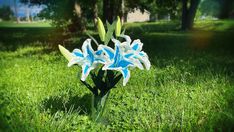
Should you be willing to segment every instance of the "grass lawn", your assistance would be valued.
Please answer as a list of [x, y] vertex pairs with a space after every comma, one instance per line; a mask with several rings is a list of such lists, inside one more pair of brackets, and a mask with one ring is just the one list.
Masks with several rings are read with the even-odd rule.
[[34, 28], [38, 27], [36, 28], [47, 27], [51, 27], [51, 26], [50, 22], [35, 22], [29, 23], [23, 22], [18, 24], [15, 22], [7, 21], [4, 21], [0, 22], [0, 27], [3, 28], [23, 28], [27, 27], [25, 28], [30, 28], [30, 27]]
[[[159, 23], [146, 23], [126, 24], [127, 32], [134, 38], [140, 38], [144, 45], [143, 49], [148, 53], [152, 66], [151, 71], [142, 71], [137, 69], [131, 70], [131, 78], [125, 87], [122, 86], [122, 81], [111, 91], [106, 109], [105, 115], [102, 123], [94, 123], [89, 119], [90, 109], [90, 92], [79, 82], [81, 68], [75, 66], [68, 69], [67, 62], [62, 55], [58, 52], [57, 45], [62, 43], [66, 47], [71, 50], [75, 47], [79, 47], [84, 39], [83, 35], [78, 38], [73, 36], [65, 36], [52, 27], [42, 26], [40, 28], [30, 27], [19, 28], [19, 27], [12, 28], [0, 27], [0, 120], [0, 131], [75, 131], [79, 130], [102, 131], [144, 130], [159, 131], [234, 131], [234, 48], [233, 44], [234, 22], [227, 19], [227, 21], [215, 21], [197, 22], [195, 26], [197, 30], [185, 32], [178, 31], [178, 25], [176, 22], [168, 23], [163, 22]], [[91, 81], [89, 77], [87, 81]]]

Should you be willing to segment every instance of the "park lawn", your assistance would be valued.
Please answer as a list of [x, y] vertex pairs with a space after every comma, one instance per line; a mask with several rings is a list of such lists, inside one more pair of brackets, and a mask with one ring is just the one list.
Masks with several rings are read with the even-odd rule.
[[3, 21], [1, 22], [0, 23], [0, 27], [3, 28], [23, 28], [28, 27], [26, 28], [34, 27], [32, 28], [38, 27], [36, 28], [47, 27], [51, 27], [51, 22], [47, 21], [43, 22], [33, 22], [29, 23], [25, 22], [18, 23], [11, 21]]
[[[95, 123], [91, 121], [88, 115], [90, 114], [90, 92], [79, 82], [81, 68], [76, 66], [69, 68], [67, 66], [67, 62], [57, 49], [57, 44], [62, 44], [71, 50], [75, 47], [79, 47], [83, 40], [84, 36], [70, 40], [65, 37], [66, 41], [60, 40], [62, 36], [53, 28], [24, 28], [24, 30], [4, 28], [0, 30], [1, 37], [0, 42], [0, 113], [0, 131], [75, 131], [80, 130], [101, 131], [105, 130], [110, 131], [135, 130], [168, 131], [230, 131], [234, 130], [234, 79], [233, 30], [230, 30], [234, 23], [230, 21], [213, 22], [197, 22], [197, 30], [185, 32], [178, 31], [178, 23], [139, 23], [126, 25], [127, 32], [133, 36], [132, 38], [140, 38], [144, 43], [144, 49], [148, 54], [153, 67], [148, 71], [142, 71], [137, 69], [131, 70], [131, 78], [124, 88], [121, 81], [111, 92], [108, 102], [106, 111], [102, 123]], [[205, 24], [209, 25], [214, 24], [209, 29], [200, 27]], [[213, 23], [222, 23], [217, 25]], [[89, 77], [87, 81], [91, 81]]]

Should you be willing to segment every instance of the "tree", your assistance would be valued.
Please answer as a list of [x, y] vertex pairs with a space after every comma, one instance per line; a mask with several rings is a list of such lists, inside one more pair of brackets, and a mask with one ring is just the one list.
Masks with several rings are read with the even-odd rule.
[[151, 0], [103, 0], [103, 20], [107, 20], [107, 21], [111, 22], [117, 18], [117, 16], [120, 16], [121, 19], [126, 19], [126, 16], [129, 11], [131, 11], [136, 8], [140, 9], [143, 13], [145, 8], [146, 10], [151, 2]]
[[122, 4], [123, 0], [103, 0], [103, 19], [106, 20], [107, 20], [107, 21], [112, 23], [113, 21], [113, 20], [117, 19], [115, 18], [121, 14], [121, 12]]
[[153, 14], [157, 13], [158, 17], [164, 16], [169, 14], [171, 19], [180, 19], [181, 17], [181, 0], [167, 0], [169, 1], [161, 0], [156, 0], [153, 5], [155, 6], [152, 7], [151, 5], [153, 4], [148, 4], [150, 5], [149, 7], [149, 11], [153, 13]]
[[[44, 17], [48, 19], [51, 19], [54, 25], [65, 30], [67, 30], [71, 32], [81, 32], [85, 31], [86, 27], [86, 23], [87, 19], [86, 18], [93, 20], [94, 16], [96, 17], [96, 15], [92, 15], [94, 10], [93, 7], [93, 2], [98, 1], [96, 0], [89, 1], [85, 0], [30, 0], [30, 3], [33, 4], [42, 4], [46, 5], [46, 7], [43, 11]], [[29, 0], [22, 0], [20, 1], [24, 3], [28, 1]], [[97, 12], [97, 10], [94, 11]]]
[[200, 0], [182, 0], [182, 20], [181, 29], [183, 30], [187, 30], [192, 29], [194, 21], [194, 20], [196, 13]]
[[229, 18], [231, 11], [233, 11], [234, 9], [234, 1], [232, 0], [218, 0], [221, 6], [221, 9], [219, 14], [219, 18], [221, 19], [225, 19]]
[[112, 22], [113, 12], [112, 13], [113, 9], [113, 2], [110, 1], [112, 0], [103, 0], [103, 19], [105, 20], [109, 20], [107, 21]]
[[[157, 2], [159, 7], [166, 7], [170, 13], [171, 14], [175, 16], [176, 14], [180, 17], [178, 13], [179, 12], [181, 12], [181, 29], [184, 30], [188, 30], [192, 29], [196, 12], [198, 8], [200, 1], [201, 0], [170, 0], [166, 1], [162, 0], [158, 0], [155, 2]], [[182, 7], [179, 6], [182, 4]], [[182, 11], [179, 11], [180, 10]], [[175, 11], [177, 12], [174, 12]]]
[[221, 7], [221, 5], [219, 1], [220, 0], [205, 0], [201, 2], [199, 9], [203, 15], [213, 16], [214, 17], [218, 17]]
[[[33, 4], [34, 6], [33, 0], [20, 0], [20, 2], [25, 4], [26, 6], [25, 10], [26, 14], [26, 20], [29, 22], [33, 21], [29, 18], [33, 18], [31, 16], [30, 8]], [[31, 3], [31, 1], [32, 1], [32, 2]]]
[[20, 19], [18, 15], [18, 9], [16, 0], [14, 0], [14, 7], [15, 13], [15, 17], [17, 21], [18, 24], [20, 21]]
[[96, 26], [96, 22], [98, 15], [98, 0], [93, 0], [93, 6], [92, 10], [93, 14], [93, 22], [95, 28]]
[[234, 9], [234, 1], [232, 0], [206, 0], [202, 1], [199, 8], [202, 13], [203, 14], [212, 16], [217, 17], [220, 19], [225, 19], [229, 18], [231, 14]]
[[0, 7], [0, 18], [4, 20], [10, 20], [14, 14], [10, 7], [8, 6], [4, 6]]

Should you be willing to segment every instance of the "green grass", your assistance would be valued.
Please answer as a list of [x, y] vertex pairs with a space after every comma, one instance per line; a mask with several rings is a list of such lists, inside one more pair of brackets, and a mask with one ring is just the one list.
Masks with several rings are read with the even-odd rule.
[[[88, 115], [90, 111], [90, 92], [79, 81], [81, 68], [75, 66], [68, 69], [67, 62], [64, 58], [58, 51], [56, 47], [58, 43], [62, 43], [71, 50], [75, 47], [79, 47], [83, 40], [83, 36], [71, 43], [68, 38], [60, 38], [62, 35], [53, 28], [30, 28], [32, 29], [25, 28], [21, 30], [17, 28], [5, 29], [0, 29], [1, 36], [0, 43], [1, 44], [0, 57], [0, 131], [77, 131], [81, 130], [100, 131], [121, 131], [125, 130], [166, 131], [234, 131], [234, 78], [233, 31], [228, 28], [233, 26], [234, 22], [228, 21], [221, 21], [218, 23], [224, 23], [223, 27], [219, 27], [211, 22], [197, 23], [197, 31], [183, 32], [177, 31], [177, 23], [143, 23], [132, 24], [127, 28], [127, 32], [135, 38], [140, 38], [144, 43], [144, 50], [148, 53], [152, 66], [151, 71], [142, 71], [137, 69], [131, 70], [131, 77], [126, 87], [123, 87], [120, 82], [116, 88], [111, 91], [105, 113], [103, 123], [95, 123], [90, 120]], [[199, 28], [203, 25], [209, 23], [213, 24], [213, 28]], [[144, 31], [138, 29], [139, 25], [141, 27], [149, 27], [148, 29], [142, 28]], [[47, 37], [50, 34], [54, 34], [54, 38]], [[162, 26], [167, 28], [165, 30], [161, 29]]]
[[[165, 21], [160, 21], [158, 22], [153, 22], [135, 23], [128, 23], [123, 26], [127, 29], [130, 28], [132, 33], [138, 32], [142, 33], [151, 32], [167, 32], [178, 31], [180, 28], [180, 22], [178, 21], [169, 21], [171, 22]], [[233, 30], [234, 26], [233, 24], [233, 20], [224, 20], [226, 21], [220, 20], [211, 20], [201, 21], [196, 21], [196, 22], [194, 26], [195, 30], [210, 31], [224, 31]]]
[[0, 23], [0, 27], [9, 28], [23, 28], [27, 27], [28, 28], [32, 27], [33, 28], [38, 27], [36, 28], [47, 27], [51, 27], [51, 26], [50, 22], [39, 22], [25, 23], [19, 23], [8, 21], [3, 21], [1, 22]]

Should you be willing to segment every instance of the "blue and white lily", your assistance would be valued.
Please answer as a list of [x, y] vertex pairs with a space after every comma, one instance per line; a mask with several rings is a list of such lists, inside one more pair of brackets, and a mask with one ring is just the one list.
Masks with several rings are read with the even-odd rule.
[[123, 85], [125, 86], [128, 81], [130, 77], [130, 70], [127, 68], [131, 67], [135, 67], [136, 63], [135, 59], [130, 58], [130, 56], [125, 55], [125, 54], [121, 49], [121, 44], [118, 40], [114, 39], [111, 40], [115, 43], [115, 50], [105, 45], [99, 45], [100, 49], [102, 49], [105, 54], [106, 55], [108, 56], [108, 60], [106, 60], [106, 62], [102, 69], [105, 70], [116, 70], [121, 72], [123, 76]]
[[126, 41], [121, 43], [121, 42], [115, 39], [112, 39], [115, 45], [115, 49], [112, 49], [112, 48], [105, 45], [99, 45], [97, 51], [94, 51], [91, 45], [91, 39], [89, 39], [85, 40], [82, 46], [82, 51], [79, 49], [74, 49], [72, 53], [71, 53], [63, 47], [59, 45], [59, 48], [62, 54], [67, 58], [69, 62], [68, 65], [69, 67], [75, 64], [81, 65], [82, 69], [82, 73], [81, 80], [85, 81], [91, 70], [95, 69], [96, 68], [98, 64], [104, 64], [103, 68], [101, 69], [106, 70], [116, 70], [121, 72], [123, 76], [123, 85], [125, 86], [128, 81], [130, 77], [130, 72], [129, 67], [138, 67], [138, 68], [144, 70], [143, 63], [145, 67], [148, 71], [151, 65], [148, 58], [147, 54], [145, 52], [141, 51], [142, 49], [143, 43], [141, 43], [139, 39], [135, 40], [131, 43], [131, 39], [129, 36], [125, 35], [124, 36], [120, 36], [126, 39]]
[[102, 63], [102, 65], [105, 61], [105, 57], [100, 50], [96, 51], [93, 50], [91, 44], [91, 39], [86, 39], [88, 40], [85, 40], [82, 46], [82, 51], [79, 49], [74, 49], [72, 53], [73, 55], [72, 59], [69, 61], [68, 65], [69, 67], [75, 64], [77, 64], [81, 66], [82, 68], [82, 73], [81, 80], [84, 81], [85, 81], [91, 70], [95, 69], [97, 67], [98, 63]]
[[[142, 64], [143, 63], [146, 69], [149, 70], [151, 66], [151, 64], [148, 58], [148, 55], [143, 51], [142, 50], [143, 44], [139, 39], [135, 40], [131, 43], [131, 38], [129, 36], [125, 35], [121, 35], [121, 37], [125, 38], [126, 41], [122, 43], [122, 47], [123, 47], [122, 49], [126, 52], [126, 56], [130, 57], [128, 58], [133, 58], [138, 59], [135, 61], [139, 60]], [[141, 67], [138, 63], [138, 68], [142, 69], [144, 67]]]

